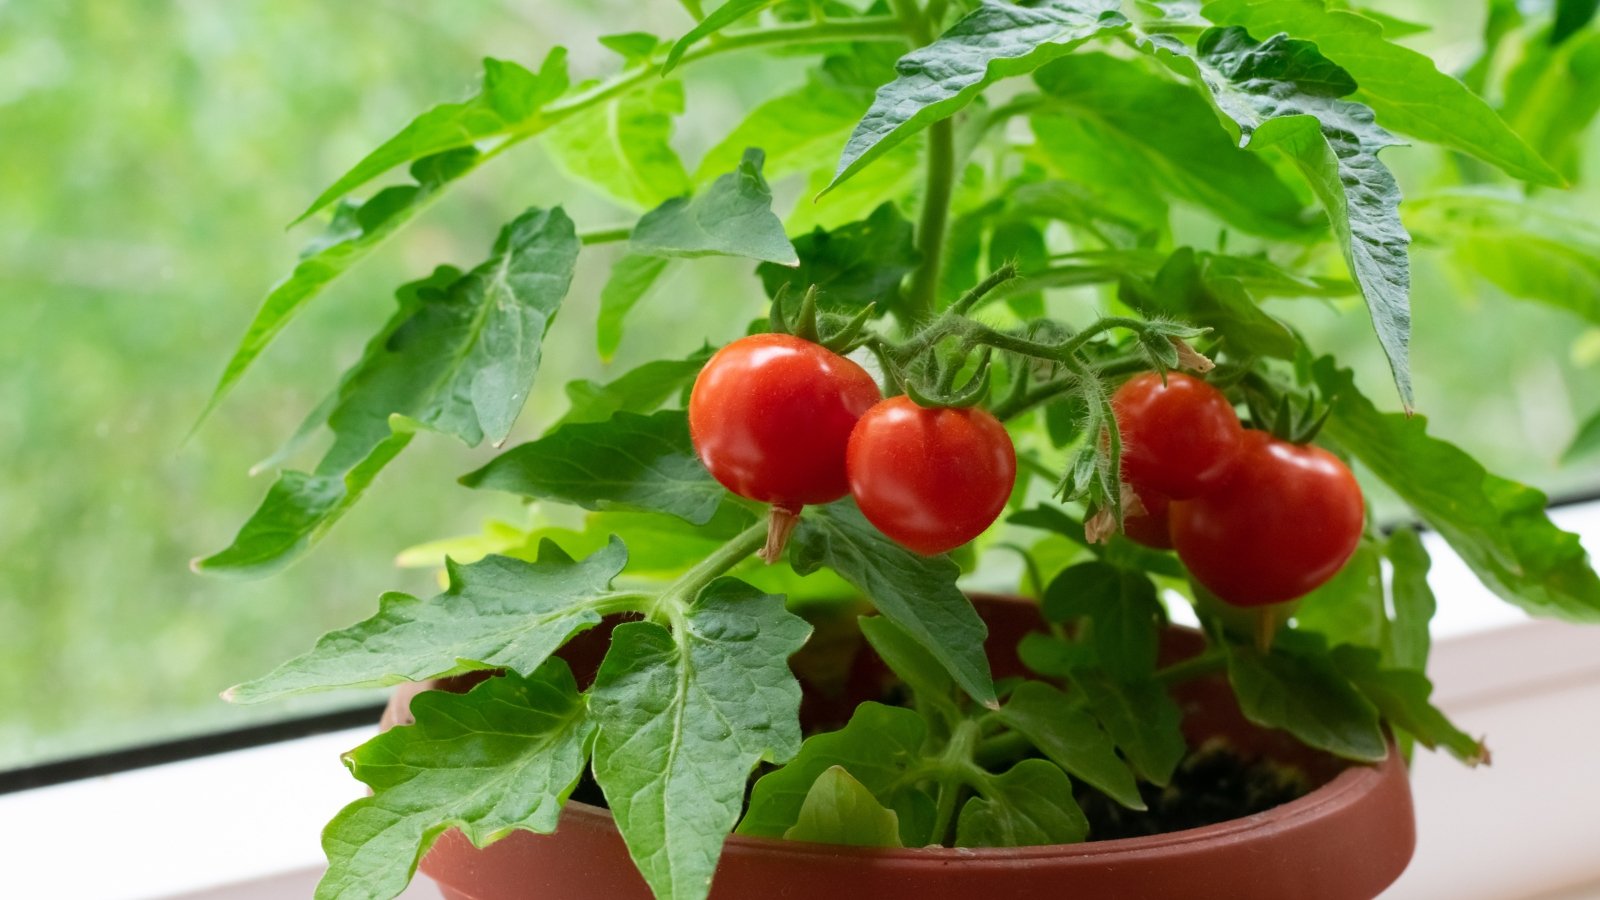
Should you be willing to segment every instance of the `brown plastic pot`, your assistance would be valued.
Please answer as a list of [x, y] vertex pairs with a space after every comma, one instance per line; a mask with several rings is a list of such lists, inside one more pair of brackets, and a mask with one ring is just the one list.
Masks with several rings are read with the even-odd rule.
[[[1353, 765], [1305, 747], [1284, 733], [1262, 729], [1245, 721], [1222, 677], [1194, 680], [1175, 691], [1190, 741], [1221, 735], [1245, 756], [1260, 755], [1302, 768], [1318, 787], [1296, 800], [1251, 817], [1161, 835], [1067, 845], [999, 849], [869, 849], [733, 836], [727, 841], [715, 876], [711, 900], [765, 900], [775, 898], [960, 900], [1054, 900], [1077, 898], [1220, 900], [1370, 900], [1396, 879], [1410, 861], [1415, 845], [1414, 815], [1406, 768], [1397, 750], [1376, 766]], [[607, 809], [569, 801], [552, 836], [518, 831], [484, 849], [475, 848], [458, 830], [443, 835], [420, 865], [450, 900], [652, 900]], [[997, 678], [1022, 672], [1014, 651], [1019, 637], [1040, 623], [1031, 603], [984, 596], [975, 600], [991, 631], [988, 649]], [[582, 683], [593, 677], [608, 636], [604, 626], [584, 635], [564, 652]], [[845, 695], [871, 696], [872, 683], [885, 675], [868, 651], [857, 656]], [[1164, 638], [1164, 663], [1197, 653], [1203, 640], [1193, 631], [1173, 628]], [[409, 685], [396, 692], [383, 724], [409, 721], [409, 699], [429, 685]], [[813, 721], [830, 718], [835, 702], [811, 703], [803, 714]]]

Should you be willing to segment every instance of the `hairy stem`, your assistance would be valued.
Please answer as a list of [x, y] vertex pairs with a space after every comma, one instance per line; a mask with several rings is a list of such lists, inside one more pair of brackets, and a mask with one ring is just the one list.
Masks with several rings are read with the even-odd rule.
[[908, 298], [908, 308], [913, 319], [925, 319], [935, 312], [942, 265], [942, 259], [948, 223], [955, 162], [953, 123], [946, 117], [928, 128], [927, 166], [924, 202], [918, 230], [918, 248], [923, 260], [914, 274]]

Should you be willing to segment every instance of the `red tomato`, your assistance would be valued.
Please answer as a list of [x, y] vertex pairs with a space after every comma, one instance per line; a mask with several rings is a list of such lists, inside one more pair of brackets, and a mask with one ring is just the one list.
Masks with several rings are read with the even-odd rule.
[[1333, 577], [1356, 550], [1363, 532], [1364, 504], [1360, 488], [1350, 470], [1335, 455], [1315, 446], [1290, 444], [1261, 431], [1247, 431], [1236, 460], [1223, 484], [1203, 497], [1171, 504], [1171, 533], [1177, 552], [1195, 579], [1230, 605], [1252, 607], [1290, 600], [1304, 595]]
[[1146, 373], [1133, 377], [1115, 392], [1112, 401], [1122, 440], [1122, 476], [1128, 483], [1180, 500], [1197, 497], [1220, 482], [1239, 447], [1243, 429], [1229, 401], [1220, 391], [1203, 381], [1181, 373], [1173, 372], [1167, 374], [1165, 386], [1157, 373]]
[[1016, 480], [1015, 448], [1003, 425], [994, 416], [979, 408], [922, 408], [904, 395], [882, 401], [861, 417], [849, 440], [847, 464], [851, 492], [865, 516], [885, 535], [918, 554], [935, 555], [967, 543], [988, 528], [1004, 508]]
[[1169, 511], [1170, 501], [1165, 495], [1146, 489], [1136, 488], [1135, 492], [1145, 508], [1145, 513], [1136, 515], [1124, 515], [1124, 533], [1130, 540], [1150, 548], [1165, 550], [1173, 548], [1169, 528]]
[[849, 486], [845, 471], [845, 452], [851, 431], [859, 417], [882, 397], [877, 383], [861, 366], [812, 342], [786, 334], [759, 334], [737, 340], [718, 351], [700, 372], [692, 390], [688, 409], [691, 437], [699, 457], [713, 476], [733, 493], [796, 513], [802, 505], [828, 503], [847, 494]]

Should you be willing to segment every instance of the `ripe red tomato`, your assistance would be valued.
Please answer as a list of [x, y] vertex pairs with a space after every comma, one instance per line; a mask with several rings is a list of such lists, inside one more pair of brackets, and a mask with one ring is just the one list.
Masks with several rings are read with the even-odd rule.
[[866, 518], [887, 536], [915, 552], [929, 556], [945, 552], [974, 539], [993, 523], [1005, 506], [1016, 480], [1015, 448], [1003, 425], [992, 415], [979, 408], [923, 408], [904, 395], [882, 401], [861, 417], [850, 437], [847, 460], [850, 490]]
[[1200, 496], [1220, 481], [1239, 447], [1243, 429], [1228, 399], [1219, 391], [1204, 381], [1173, 371], [1166, 376], [1166, 384], [1156, 372], [1134, 376], [1114, 393], [1112, 401], [1123, 445], [1121, 460], [1123, 479], [1137, 487], [1158, 492], [1176, 501]]
[[796, 514], [802, 505], [832, 502], [847, 494], [849, 486], [845, 471], [845, 452], [851, 431], [859, 417], [882, 398], [878, 385], [861, 366], [814, 343], [787, 334], [758, 334], [734, 341], [716, 353], [697, 376], [688, 405], [691, 439], [702, 462], [716, 479], [734, 493]]
[[1206, 496], [1171, 504], [1171, 534], [1178, 554], [1197, 581], [1230, 605], [1250, 607], [1276, 603], [1301, 597], [1336, 575], [1357, 548], [1363, 531], [1364, 504], [1360, 488], [1350, 470], [1335, 455], [1315, 446], [1290, 444], [1262, 431], [1246, 431], [1240, 451], [1224, 482]]
[[1164, 550], [1171, 549], [1173, 545], [1169, 529], [1169, 513], [1170, 501], [1166, 496], [1154, 491], [1135, 487], [1135, 492], [1145, 509], [1144, 514], [1124, 515], [1124, 533], [1130, 540], [1150, 548]]

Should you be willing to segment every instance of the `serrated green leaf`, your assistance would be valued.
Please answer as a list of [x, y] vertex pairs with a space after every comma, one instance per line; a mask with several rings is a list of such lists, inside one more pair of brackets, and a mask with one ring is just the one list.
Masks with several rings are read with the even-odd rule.
[[[1136, 62], [1098, 53], [1084, 53], [1061, 58], [1040, 69], [1034, 77], [1047, 99], [1044, 109], [1074, 117], [1098, 137], [1096, 150], [1121, 156], [1121, 165], [1136, 165], [1145, 181], [1154, 180], [1171, 196], [1213, 212], [1228, 225], [1255, 234], [1288, 239], [1306, 239], [1320, 232], [1320, 223], [1309, 217], [1301, 199], [1260, 156], [1240, 147], [1218, 121], [1208, 102], [1191, 88], [1155, 74]], [[1046, 153], [1059, 144], [1036, 112], [1032, 121]]]
[[399, 165], [497, 137], [539, 130], [544, 125], [539, 114], [543, 107], [566, 91], [569, 85], [565, 49], [557, 47], [548, 54], [537, 74], [514, 62], [485, 57], [483, 79], [478, 92], [464, 101], [438, 105], [414, 119], [393, 137], [375, 149], [329, 187], [300, 215], [302, 220], [365, 183]]
[[683, 410], [663, 410], [647, 416], [621, 411], [606, 421], [566, 425], [539, 439], [508, 450], [480, 469], [461, 477], [461, 484], [477, 489], [506, 491], [533, 498], [574, 504], [589, 509], [631, 509], [672, 514], [694, 524], [708, 523], [727, 494], [699, 461], [690, 439], [687, 416]]
[[600, 622], [602, 612], [628, 596], [611, 592], [609, 585], [627, 563], [627, 550], [614, 538], [606, 547], [577, 562], [551, 543], [545, 543], [536, 563], [492, 555], [470, 566], [447, 562], [449, 589], [427, 601], [394, 592], [381, 597], [379, 613], [353, 626], [325, 634], [309, 652], [287, 662], [265, 676], [231, 688], [224, 696], [237, 703], [255, 703], [295, 694], [343, 688], [380, 687], [478, 670], [502, 668], [524, 674], [532, 673], [571, 636]]
[[434, 690], [417, 695], [410, 705], [416, 724], [391, 729], [344, 756], [355, 777], [374, 789], [374, 795], [352, 802], [333, 818], [322, 835], [329, 866], [316, 889], [317, 900], [387, 900], [402, 892], [427, 848], [447, 829], [459, 828], [475, 846], [483, 847], [515, 830], [554, 833], [560, 809], [582, 775], [594, 727], [566, 663], [552, 658], [528, 678], [512, 675], [490, 678], [463, 696]]
[[737, 169], [718, 178], [708, 189], [692, 198], [674, 198], [645, 214], [633, 231], [629, 245], [631, 253], [662, 257], [736, 256], [793, 266], [800, 261], [784, 230], [782, 222], [771, 211], [772, 193], [761, 173], [765, 154], [757, 148], [747, 149]]
[[323, 406], [334, 441], [313, 474], [286, 472], [228, 548], [194, 564], [199, 571], [255, 576], [283, 567], [311, 546], [355, 503], [381, 470], [408, 442], [418, 427], [452, 434], [470, 446], [504, 439], [524, 404], [541, 359], [543, 340], [570, 286], [579, 246], [571, 219], [558, 209], [529, 210], [502, 229], [491, 258], [464, 276], [447, 267], [399, 292], [400, 310], [341, 381], [336, 400]]
[[671, 261], [666, 258], [629, 252], [612, 267], [609, 278], [601, 291], [597, 327], [597, 350], [602, 361], [609, 361], [615, 354], [621, 342], [624, 320], [633, 307], [644, 298], [666, 270]]
[[964, 691], [980, 703], [993, 705], [996, 698], [983, 642], [988, 630], [968, 599], [954, 584], [961, 571], [948, 557], [924, 557], [911, 553], [883, 536], [849, 500], [807, 509], [790, 542], [790, 562], [798, 573], [805, 575], [827, 566], [853, 585], [882, 613], [937, 658]]
[[898, 626], [884, 616], [859, 617], [860, 630], [872, 648], [889, 668], [917, 694], [926, 701], [936, 703], [948, 697], [954, 684], [942, 663]]
[[675, 118], [684, 114], [684, 95], [682, 82], [661, 80], [644, 90], [626, 93], [616, 99], [579, 114], [553, 128], [543, 140], [555, 160], [566, 173], [597, 188], [603, 194], [626, 207], [638, 210], [650, 209], [672, 198], [687, 195], [691, 190], [690, 178], [671, 142]]
[[637, 868], [656, 896], [665, 900], [703, 900], [708, 894], [723, 842], [738, 820], [749, 775], [759, 761], [785, 762], [800, 749], [798, 712], [801, 690], [786, 661], [806, 640], [811, 626], [784, 610], [782, 597], [768, 596], [738, 581], [723, 577], [704, 589], [673, 632], [652, 621], [620, 624], [590, 692], [590, 709], [599, 729], [594, 746], [593, 770]]
[[1360, 98], [1387, 127], [1429, 142], [1456, 149], [1497, 166], [1514, 177], [1537, 184], [1562, 185], [1563, 179], [1481, 99], [1458, 80], [1440, 71], [1428, 56], [1384, 39], [1382, 25], [1357, 13], [1325, 8], [1321, 0], [1215, 0], [1204, 5], [1203, 16], [1218, 24], [1242, 26], [1257, 37], [1285, 33], [1314, 43], [1322, 54], [1346, 69], [1360, 86]]
[[1426, 417], [1381, 413], [1356, 389], [1352, 374], [1325, 357], [1316, 361], [1312, 372], [1323, 395], [1330, 398], [1331, 414], [1321, 433], [1350, 453], [1397, 494], [1448, 542], [1491, 591], [1534, 615], [1578, 621], [1600, 621], [1600, 582], [1577, 535], [1560, 530], [1547, 516], [1547, 497], [1540, 491], [1491, 474], [1480, 463], [1454, 445], [1428, 435]]
[[1386, 611], [1380, 552], [1372, 542], [1364, 540], [1343, 568], [1331, 579], [1301, 599], [1294, 617], [1298, 626], [1322, 634], [1331, 645], [1344, 643], [1377, 648], [1387, 646], [1390, 636], [1390, 625]]
[[818, 306], [825, 311], [851, 313], [873, 302], [881, 313], [896, 310], [903, 278], [914, 270], [921, 258], [915, 247], [912, 224], [902, 217], [894, 205], [886, 202], [865, 219], [829, 231], [819, 228], [793, 241], [801, 262], [797, 268], [764, 263], [756, 268], [768, 296], [773, 298], [784, 285], [795, 298], [814, 285], [818, 288]]
[[762, 776], [752, 788], [748, 808], [737, 830], [739, 834], [764, 837], [782, 837], [797, 821], [810, 787], [829, 767], [842, 766], [882, 804], [898, 812], [901, 841], [906, 846], [924, 846], [932, 840], [933, 800], [905, 780], [906, 773], [921, 760], [927, 733], [927, 723], [912, 710], [869, 702], [859, 703], [845, 728], [808, 737], [797, 755], [784, 766]]
[[324, 233], [308, 244], [292, 272], [269, 291], [220, 377], [199, 419], [204, 420], [227, 396], [249, 368], [298, 313], [330, 283], [352, 267], [418, 213], [428, 206], [444, 186], [474, 169], [482, 159], [475, 149], [463, 148], [416, 161], [409, 171], [415, 183], [384, 188], [364, 202], [344, 201], [337, 206]]
[[1187, 752], [1187, 745], [1181, 730], [1182, 714], [1163, 686], [1155, 680], [1121, 681], [1096, 668], [1077, 668], [1071, 674], [1072, 684], [1084, 693], [1092, 713], [1122, 752], [1132, 768], [1143, 779], [1159, 786], [1167, 786], [1177, 766]]
[[1431, 644], [1429, 626], [1437, 605], [1427, 577], [1431, 564], [1429, 555], [1416, 531], [1408, 527], [1400, 527], [1391, 534], [1385, 546], [1385, 554], [1391, 565], [1390, 597], [1393, 610], [1393, 619], [1384, 660], [1398, 668], [1425, 671]]
[[1409, 236], [1397, 215], [1401, 192], [1391, 172], [1379, 161], [1378, 152], [1398, 142], [1375, 123], [1370, 108], [1340, 98], [1357, 88], [1349, 73], [1321, 55], [1314, 44], [1278, 34], [1258, 42], [1239, 26], [1208, 30], [1201, 37], [1195, 54], [1173, 41], [1146, 42], [1177, 68], [1202, 80], [1221, 112], [1238, 126], [1244, 146], [1258, 150], [1275, 147], [1283, 151], [1303, 175], [1325, 209], [1348, 266], [1362, 292], [1403, 402], [1409, 409], [1413, 401], [1409, 364], [1410, 308]]
[[1130, 769], [1117, 755], [1114, 743], [1092, 716], [1073, 706], [1067, 695], [1042, 682], [1028, 681], [1018, 686], [998, 713], [1000, 721], [1025, 737], [1049, 759], [1076, 778], [1095, 787], [1117, 802], [1131, 809], [1147, 809]]
[[989, 777], [978, 785], [979, 794], [963, 805], [957, 824], [956, 847], [1020, 847], [1075, 843], [1082, 841], [1088, 836], [1088, 822], [1075, 800], [1070, 779], [1056, 764], [1041, 759], [1029, 759], [1018, 763], [1002, 775]]
[[1118, 10], [1119, 0], [1046, 0], [1027, 7], [997, 0], [986, 0], [931, 44], [906, 54], [897, 65], [898, 78], [878, 90], [872, 105], [849, 138], [832, 179], [823, 192], [833, 189], [913, 134], [960, 111], [992, 83], [1006, 77], [1025, 74], [1069, 52], [1091, 37], [1129, 25]]
[[706, 346], [682, 360], [657, 360], [643, 364], [604, 384], [591, 380], [570, 381], [565, 388], [570, 404], [567, 412], [550, 430], [573, 424], [603, 422], [617, 412], [646, 413], [652, 412], [691, 385], [711, 355], [711, 348]]
[[1159, 643], [1159, 632], [1164, 616], [1154, 584], [1142, 571], [1126, 569], [1103, 562], [1088, 562], [1069, 567], [1052, 580], [1043, 601], [1043, 611], [1047, 620], [1057, 622], [1084, 617], [1090, 619], [1088, 642], [1094, 647], [1101, 666], [1118, 678], [1132, 680], [1144, 679], [1154, 671]]
[[775, 5], [780, 0], [728, 0], [704, 18], [694, 28], [673, 44], [661, 69], [664, 74], [674, 68], [680, 61], [684, 53], [696, 43], [730, 25], [769, 6]]
[[1429, 701], [1433, 686], [1420, 671], [1382, 668], [1380, 653], [1369, 648], [1340, 645], [1331, 652], [1334, 664], [1378, 709], [1389, 723], [1411, 735], [1429, 749], [1443, 747], [1460, 760], [1474, 766], [1488, 761], [1488, 750], [1482, 743], [1463, 732]]
[[832, 766], [818, 777], [807, 794], [795, 824], [783, 834], [785, 840], [867, 847], [902, 847], [897, 814], [879, 803], [872, 793], [840, 766]]
[[[1311, 634], [1298, 632], [1281, 634], [1272, 652], [1264, 655], [1251, 646], [1229, 645], [1227, 662], [1229, 678], [1244, 716], [1260, 726], [1288, 731], [1304, 743], [1345, 758], [1370, 762], [1384, 759], [1388, 750], [1379, 722], [1378, 710], [1358, 692], [1335, 666], [1321, 640], [1310, 640]], [[1305, 638], [1291, 650], [1289, 638]]]

